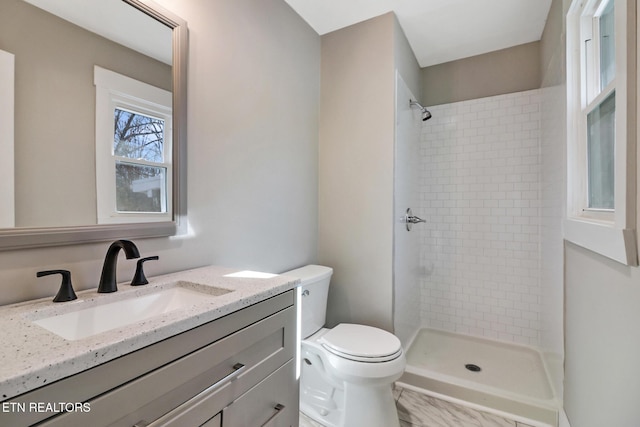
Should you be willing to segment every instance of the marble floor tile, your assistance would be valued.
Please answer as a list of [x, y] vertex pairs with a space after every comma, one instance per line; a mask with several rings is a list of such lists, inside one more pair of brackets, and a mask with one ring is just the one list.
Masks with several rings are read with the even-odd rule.
[[409, 390], [404, 389], [397, 402], [398, 413], [400, 419], [409, 423], [414, 426], [443, 427], [463, 426], [466, 427], [516, 427], [515, 421], [510, 420], [491, 414], [482, 412], [469, 408]]
[[[495, 415], [479, 411], [429, 396], [415, 391], [394, 387], [393, 393], [397, 408], [400, 421], [400, 427], [531, 427], [524, 424]], [[300, 427], [324, 427], [300, 412]]]

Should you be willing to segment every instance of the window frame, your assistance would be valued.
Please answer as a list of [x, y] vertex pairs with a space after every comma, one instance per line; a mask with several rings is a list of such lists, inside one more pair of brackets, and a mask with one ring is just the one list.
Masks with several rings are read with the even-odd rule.
[[[636, 234], [636, 141], [637, 59], [636, 8], [635, 0], [609, 0], [614, 2], [615, 50], [615, 77], [603, 90], [599, 86], [600, 68], [587, 61], [585, 54], [585, 22], [603, 9], [604, 0], [573, 0], [567, 15], [567, 215], [564, 224], [564, 239], [627, 265], [638, 265]], [[587, 115], [615, 90], [615, 155], [614, 210], [588, 208], [587, 123]], [[592, 37], [598, 42], [592, 44], [590, 49], [599, 55], [599, 37]], [[586, 71], [589, 66], [598, 79], [588, 79]], [[598, 94], [593, 94], [593, 89], [597, 89]]]
[[0, 228], [11, 228], [15, 227], [15, 196], [14, 157], [15, 152], [14, 147], [15, 85], [15, 57], [12, 53], [0, 50]]
[[[172, 93], [168, 91], [94, 65], [94, 83], [96, 87], [96, 185], [97, 195], [96, 200], [98, 224], [110, 224], [160, 222], [171, 221], [173, 217], [173, 197], [172, 178], [173, 174], [172, 143]], [[116, 161], [147, 166], [149, 162], [126, 158], [114, 155], [114, 113], [116, 108], [162, 119], [165, 125], [163, 146], [164, 160], [161, 167], [166, 167], [165, 183], [166, 187], [165, 202], [166, 212], [121, 212], [116, 210]]]

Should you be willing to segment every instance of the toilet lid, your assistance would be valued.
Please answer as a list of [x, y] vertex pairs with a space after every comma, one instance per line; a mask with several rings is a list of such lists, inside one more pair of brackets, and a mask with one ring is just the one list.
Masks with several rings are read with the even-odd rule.
[[399, 339], [392, 334], [383, 330], [373, 327], [355, 324], [339, 324], [322, 336], [320, 340], [323, 346], [328, 350], [340, 356], [355, 360], [377, 362], [391, 360], [399, 356], [401, 352], [401, 344]]

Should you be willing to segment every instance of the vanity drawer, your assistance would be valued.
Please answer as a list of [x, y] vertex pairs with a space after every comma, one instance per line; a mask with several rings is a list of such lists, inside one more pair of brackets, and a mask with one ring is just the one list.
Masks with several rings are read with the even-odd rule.
[[206, 390], [145, 427], [215, 427], [232, 427], [291, 427], [298, 421], [298, 392], [290, 392], [297, 389], [297, 382], [295, 374], [295, 360], [291, 359], [284, 365], [264, 379], [211, 418], [212, 414], [220, 409], [220, 401], [215, 391]]
[[215, 384], [205, 418], [197, 426], [204, 422], [288, 361], [295, 355], [295, 341], [296, 313], [294, 307], [290, 307], [185, 356], [171, 363], [102, 395], [90, 400], [90, 411], [62, 414], [41, 425], [49, 427], [63, 427], [71, 425], [120, 426], [146, 425]]

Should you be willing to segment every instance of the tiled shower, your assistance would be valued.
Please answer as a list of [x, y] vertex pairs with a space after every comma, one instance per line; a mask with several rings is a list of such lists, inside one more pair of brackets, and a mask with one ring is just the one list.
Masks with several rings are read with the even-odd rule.
[[[394, 325], [396, 333], [407, 348], [420, 327], [530, 347], [538, 351], [545, 362], [547, 373], [536, 374], [549, 378], [557, 396], [561, 395], [562, 325], [562, 247], [561, 223], [564, 186], [562, 129], [552, 125], [563, 121], [562, 87], [544, 88], [428, 107], [433, 118], [423, 122], [418, 112], [406, 107], [407, 99], [414, 97], [398, 77], [394, 213], [399, 217], [406, 207], [412, 207], [413, 214], [426, 219], [425, 223], [415, 224], [410, 232], [403, 229], [402, 221], [397, 221], [394, 238]], [[432, 352], [434, 343], [425, 345], [422, 341], [409, 355], [415, 359], [416, 352]], [[467, 351], [474, 353], [472, 344]]]
[[420, 177], [418, 211], [430, 220], [422, 227], [417, 227], [421, 242], [421, 318], [424, 326], [478, 336], [538, 346], [540, 342], [540, 320], [542, 316], [540, 279], [540, 121], [541, 100], [540, 89], [431, 107], [433, 118], [422, 125], [420, 147]]

